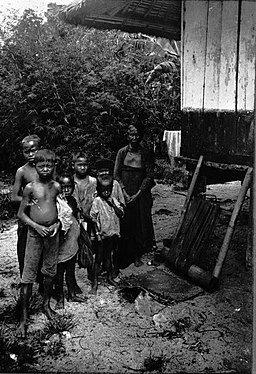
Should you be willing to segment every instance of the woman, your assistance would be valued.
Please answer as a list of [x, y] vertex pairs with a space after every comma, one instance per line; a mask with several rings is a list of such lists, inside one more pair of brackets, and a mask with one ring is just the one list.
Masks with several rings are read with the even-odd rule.
[[120, 183], [126, 202], [126, 208], [124, 217], [121, 221], [121, 240], [119, 254], [119, 262], [121, 269], [134, 262], [135, 266], [140, 266], [143, 264], [141, 260], [142, 254], [152, 250], [154, 233], [151, 213], [152, 203], [151, 189], [154, 185], [153, 172], [154, 174], [154, 154], [140, 144], [143, 136], [142, 130], [138, 126], [130, 125], [128, 129], [128, 145], [119, 150], [116, 157], [114, 172], [114, 178]]

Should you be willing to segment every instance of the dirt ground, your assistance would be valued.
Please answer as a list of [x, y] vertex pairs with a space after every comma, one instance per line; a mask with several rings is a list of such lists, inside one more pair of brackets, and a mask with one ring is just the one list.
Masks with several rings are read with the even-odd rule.
[[[249, 373], [251, 366], [252, 318], [252, 270], [245, 270], [245, 256], [247, 237], [248, 199], [243, 207], [221, 275], [219, 290], [210, 294], [201, 288], [195, 297], [166, 303], [162, 303], [149, 292], [144, 291], [135, 296], [133, 300], [125, 298], [118, 288], [114, 288], [101, 281], [97, 296], [88, 296], [90, 284], [86, 276], [86, 270], [77, 268], [77, 279], [83, 293], [89, 297], [85, 303], [74, 303], [66, 301], [63, 314], [71, 316], [71, 320], [75, 322], [75, 327], [67, 327], [65, 333], [56, 333], [52, 331], [47, 335], [39, 335], [46, 327], [46, 319], [38, 307], [32, 313], [27, 342], [16, 342], [15, 337], [17, 318], [13, 310], [17, 300], [19, 279], [16, 252], [16, 220], [5, 222], [0, 235], [0, 311], [1, 337], [6, 343], [5, 359], [10, 361], [9, 371], [38, 372], [124, 373], [147, 372], [176, 373]], [[159, 249], [163, 248], [163, 239], [171, 238], [175, 230], [185, 198], [185, 191], [179, 191], [171, 185], [157, 183], [153, 190], [154, 203], [153, 216], [156, 240]], [[223, 240], [232, 209], [240, 187], [239, 181], [220, 185], [208, 186], [207, 193], [217, 196], [226, 208], [219, 217], [206, 256], [209, 266], [213, 265]], [[143, 257], [144, 266], [137, 268], [133, 265], [122, 271], [118, 279], [121, 285], [123, 279], [133, 274], [143, 274], [153, 271], [157, 267], [148, 265], [148, 261], [152, 261], [155, 254], [149, 253]], [[38, 347], [33, 351], [34, 359], [29, 365], [18, 365], [26, 343], [32, 348]], [[170, 272], [169, 268], [162, 263], [157, 268]], [[37, 285], [33, 289], [37, 298]]]

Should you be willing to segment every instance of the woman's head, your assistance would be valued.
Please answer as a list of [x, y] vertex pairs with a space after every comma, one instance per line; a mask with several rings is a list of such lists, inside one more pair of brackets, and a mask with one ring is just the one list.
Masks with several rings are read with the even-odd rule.
[[141, 141], [143, 137], [143, 130], [141, 126], [133, 125], [129, 125], [127, 134], [128, 136], [128, 140], [130, 145], [134, 147], [137, 147]]

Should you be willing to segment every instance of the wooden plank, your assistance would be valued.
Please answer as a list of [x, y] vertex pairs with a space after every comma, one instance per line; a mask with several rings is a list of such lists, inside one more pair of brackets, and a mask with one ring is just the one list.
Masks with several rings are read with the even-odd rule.
[[184, 64], [184, 44], [185, 26], [185, 0], [182, 0], [181, 17], [181, 83], [180, 81], [181, 89], [181, 109], [185, 108], [184, 107]]
[[237, 55], [237, 45], [238, 23], [238, 12], [239, 2], [235, 0], [228, 1], [223, 1], [222, 24], [221, 47], [220, 75], [220, 89], [219, 102], [218, 107], [220, 110], [235, 111], [236, 107], [236, 77]]
[[216, 110], [220, 108], [218, 106], [219, 102], [219, 86], [220, 70], [221, 48], [222, 17], [222, 13], [223, 1], [209, 1], [209, 13], [208, 17], [207, 38], [206, 62], [205, 73], [204, 107], [207, 110], [211, 109]]
[[185, 5], [184, 20], [185, 24], [184, 37], [184, 44], [183, 63], [184, 69], [183, 80], [183, 109], [203, 109], [203, 92], [205, 61], [206, 37], [208, 6], [208, 1], [186, 0]]
[[249, 110], [253, 111], [254, 107], [254, 90], [255, 68], [256, 34], [256, 30], [255, 26], [256, 22], [256, 1], [243, 1], [241, 9], [241, 24], [240, 29], [239, 52], [238, 77], [238, 91], [237, 110]]

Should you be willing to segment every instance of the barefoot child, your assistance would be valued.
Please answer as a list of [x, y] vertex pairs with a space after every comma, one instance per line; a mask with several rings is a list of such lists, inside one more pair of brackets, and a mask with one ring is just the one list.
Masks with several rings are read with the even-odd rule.
[[[34, 161], [35, 153], [39, 150], [41, 139], [36, 135], [29, 135], [24, 138], [21, 142], [23, 156], [26, 162], [26, 163], [17, 170], [13, 187], [12, 195], [11, 200], [16, 204], [18, 209], [22, 199], [22, 194], [25, 187], [28, 183], [36, 179], [38, 175], [34, 165]], [[28, 228], [28, 226], [18, 220], [18, 229], [17, 234], [18, 238], [17, 243], [17, 252], [20, 274], [22, 276], [24, 265], [24, 261]]]
[[101, 184], [98, 180], [97, 187], [97, 192], [98, 196], [94, 199], [90, 213], [91, 216], [95, 225], [97, 245], [94, 269], [94, 278], [91, 292], [96, 294], [98, 286], [98, 279], [101, 263], [104, 261], [107, 273], [107, 280], [110, 285], [117, 285], [113, 278], [112, 270], [112, 258], [113, 252], [117, 244], [117, 240], [120, 235], [120, 219], [123, 215], [123, 208], [119, 202], [115, 198], [111, 196], [113, 185], [113, 179]]
[[[92, 220], [90, 216], [90, 211], [94, 197], [95, 197], [97, 182], [96, 178], [93, 177], [88, 174], [89, 168], [89, 162], [87, 154], [83, 152], [78, 152], [72, 154], [72, 167], [74, 171], [74, 178], [75, 186], [73, 194], [77, 202], [78, 208], [80, 213], [80, 217], [82, 221], [81, 224], [86, 231], [90, 237], [93, 226], [92, 225]], [[76, 284], [76, 293], [82, 293], [82, 292]]]
[[78, 249], [78, 240], [80, 233], [80, 227], [78, 221], [78, 213], [77, 202], [72, 194], [74, 190], [74, 180], [73, 176], [67, 173], [62, 173], [57, 179], [61, 187], [61, 194], [57, 197], [58, 216], [62, 224], [62, 228], [60, 234], [60, 246], [59, 250], [57, 272], [55, 284], [55, 288], [57, 301], [56, 309], [64, 309], [64, 294], [63, 290], [64, 274], [66, 271], [66, 281], [68, 292], [68, 300], [75, 302], [83, 302], [85, 299], [76, 295], [76, 284], [75, 271], [76, 257]]
[[83, 152], [73, 153], [72, 162], [74, 173], [74, 178], [75, 186], [73, 195], [76, 199], [79, 209], [81, 213], [81, 218], [87, 223], [89, 235], [90, 235], [91, 226], [92, 224], [90, 215], [90, 211], [96, 190], [97, 182], [96, 178], [93, 177], [88, 174], [89, 167], [89, 163], [87, 154]]
[[[96, 161], [95, 166], [96, 171], [97, 175], [97, 179], [100, 184], [105, 185], [110, 183], [113, 181], [113, 185], [112, 192], [111, 196], [115, 198], [121, 205], [124, 209], [125, 207], [125, 201], [123, 193], [120, 185], [118, 181], [114, 180], [113, 180], [113, 176], [114, 164], [112, 160], [103, 158]], [[117, 240], [117, 244], [114, 249], [112, 258], [113, 262], [113, 278], [117, 277], [119, 273], [119, 267], [117, 259], [118, 249], [119, 240]], [[103, 270], [104, 268], [104, 263], [103, 265]]]
[[47, 149], [43, 149], [36, 152], [34, 160], [35, 167], [39, 178], [27, 184], [24, 190], [22, 199], [18, 213], [18, 217], [24, 223], [29, 226], [25, 256], [24, 267], [21, 282], [21, 306], [22, 308], [20, 322], [18, 329], [18, 336], [26, 338], [26, 329], [28, 314], [29, 300], [32, 293], [32, 287], [35, 282], [41, 254], [43, 255], [43, 262], [41, 271], [44, 277], [43, 311], [48, 318], [52, 319], [55, 313], [50, 306], [50, 300], [54, 278], [57, 271], [57, 265], [59, 245], [59, 225], [56, 200], [60, 190], [60, 184], [52, 179], [55, 165], [55, 153]]

